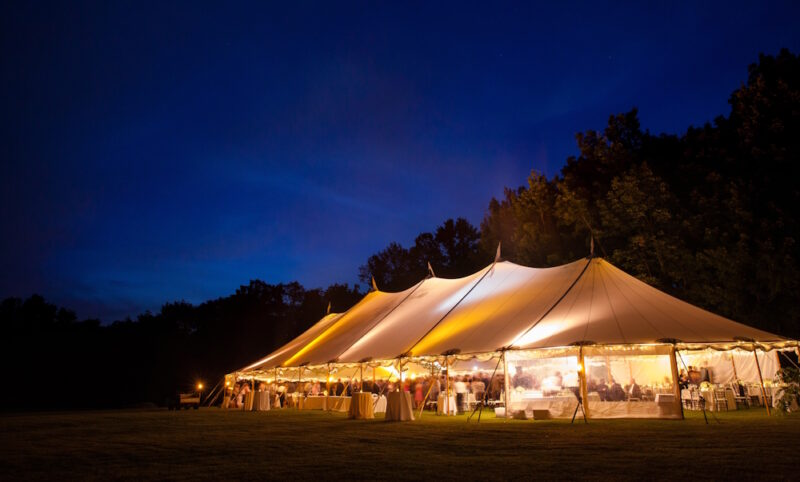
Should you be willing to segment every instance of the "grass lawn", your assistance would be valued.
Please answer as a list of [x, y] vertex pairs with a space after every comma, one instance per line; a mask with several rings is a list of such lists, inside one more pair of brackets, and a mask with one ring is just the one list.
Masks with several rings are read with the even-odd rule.
[[454, 479], [565, 478], [750, 479], [759, 478], [782, 479], [800, 478], [798, 451], [800, 447], [800, 414], [767, 416], [761, 409], [723, 413], [706, 425], [700, 413], [688, 413], [685, 421], [649, 420], [593, 420], [587, 425], [565, 421], [507, 421], [485, 416], [480, 424], [466, 422], [464, 416], [447, 418], [425, 413], [420, 421], [405, 423], [345, 420], [344, 415], [312, 411], [237, 412], [206, 409], [198, 411], [116, 411], [0, 415], [0, 479], [36, 479], [59, 480], [80, 479], [220, 479], [237, 480], [266, 478], [299, 479], [319, 478], [392, 479]]

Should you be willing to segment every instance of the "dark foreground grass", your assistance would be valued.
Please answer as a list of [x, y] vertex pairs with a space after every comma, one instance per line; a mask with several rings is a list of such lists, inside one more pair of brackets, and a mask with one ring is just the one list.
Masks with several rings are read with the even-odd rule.
[[411, 424], [345, 420], [344, 415], [289, 410], [253, 413], [207, 409], [198, 411], [115, 411], [0, 415], [0, 478], [61, 480], [80, 479], [222, 479], [233, 480], [256, 479], [458, 479], [462, 480], [526, 478], [651, 479], [788, 479], [799, 478], [800, 416], [767, 415], [757, 410], [724, 413], [706, 426], [701, 415], [691, 413], [685, 421], [647, 420], [592, 420], [588, 425], [558, 421], [507, 421], [489, 416], [479, 424], [466, 422], [464, 417], [448, 418], [427, 414]]

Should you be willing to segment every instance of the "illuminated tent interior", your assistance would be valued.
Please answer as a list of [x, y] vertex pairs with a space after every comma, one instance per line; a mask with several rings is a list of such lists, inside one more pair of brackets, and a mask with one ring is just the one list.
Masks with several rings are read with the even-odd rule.
[[[511, 412], [545, 410], [553, 417], [571, 417], [581, 397], [588, 418], [642, 417], [653, 418], [682, 418], [681, 393], [677, 382], [679, 371], [701, 366], [708, 380], [718, 385], [736, 380], [762, 386], [771, 384], [779, 367], [778, 351], [797, 349], [797, 342], [718, 316], [659, 291], [600, 258], [591, 257], [553, 268], [531, 268], [500, 260], [467, 277], [447, 280], [431, 275], [406, 290], [392, 294], [375, 289], [344, 313], [328, 314], [301, 335], [264, 358], [227, 376], [229, 380], [318, 382], [382, 380], [392, 381], [447, 376], [441, 391], [451, 390], [450, 377], [477, 373], [490, 374], [497, 406], [509, 407]], [[627, 388], [625, 397], [615, 396], [616, 386]], [[634, 398], [631, 386], [640, 386], [641, 394]]]

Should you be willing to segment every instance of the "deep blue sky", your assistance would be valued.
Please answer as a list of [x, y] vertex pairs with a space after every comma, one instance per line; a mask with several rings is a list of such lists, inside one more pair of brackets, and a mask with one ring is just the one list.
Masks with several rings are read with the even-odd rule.
[[200, 7], [198, 2], [55, 4], [21, 1], [0, 6], [1, 120], [0, 297], [40, 293], [85, 315], [109, 321], [178, 299], [196, 302], [228, 294], [254, 277], [270, 282], [297, 280], [310, 287], [357, 280], [357, 267], [392, 240], [408, 244], [421, 231], [432, 230], [446, 218], [463, 216], [478, 225], [492, 196], [500, 196], [504, 186], [521, 186], [532, 168], [554, 175], [575, 148], [574, 133], [604, 127], [608, 115], [638, 106], [643, 126], [653, 132], [678, 132], [728, 113], [727, 97], [743, 80], [759, 52], [776, 53], [781, 46], [800, 52], [799, 3], [665, 2], [659, 7], [642, 7], [646, 2], [552, 6], [561, 2], [513, 5], [422, 2], [319, 3], [283, 2]]

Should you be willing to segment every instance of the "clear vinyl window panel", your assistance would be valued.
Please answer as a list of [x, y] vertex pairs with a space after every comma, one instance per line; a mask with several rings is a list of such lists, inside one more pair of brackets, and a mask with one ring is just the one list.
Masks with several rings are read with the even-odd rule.
[[680, 418], [680, 407], [675, 397], [674, 383], [669, 355], [659, 354], [655, 355], [595, 355], [583, 357], [586, 372], [587, 396], [586, 405], [591, 418]]

